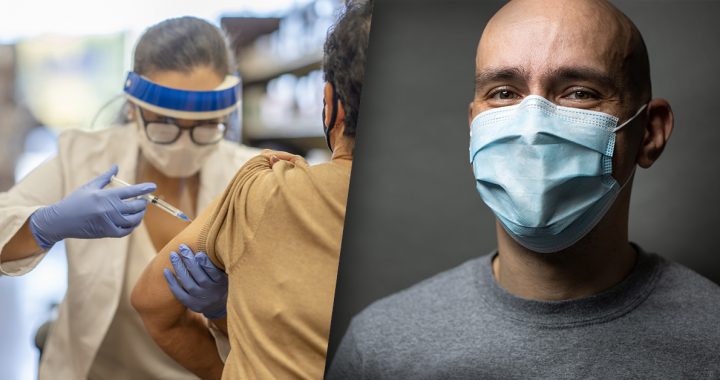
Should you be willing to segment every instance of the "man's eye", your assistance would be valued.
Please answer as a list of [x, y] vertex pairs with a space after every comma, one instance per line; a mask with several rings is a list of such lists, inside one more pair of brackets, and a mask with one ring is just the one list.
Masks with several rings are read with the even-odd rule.
[[582, 90], [575, 90], [570, 93], [567, 97], [567, 98], [577, 100], [584, 100], [597, 99], [597, 96], [593, 93], [588, 91]]
[[515, 99], [518, 97], [515, 93], [509, 90], [505, 89], [503, 89], [492, 92], [490, 97], [494, 99], [502, 100], [506, 100]]

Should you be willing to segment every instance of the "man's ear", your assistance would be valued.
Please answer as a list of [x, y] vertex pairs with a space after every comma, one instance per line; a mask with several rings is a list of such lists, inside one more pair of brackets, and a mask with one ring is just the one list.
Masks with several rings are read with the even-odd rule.
[[333, 143], [343, 136], [345, 131], [345, 115], [344, 106], [342, 101], [338, 100], [337, 104], [338, 108], [335, 125], [330, 132], [331, 139], [333, 139], [332, 143]]
[[642, 142], [636, 160], [637, 164], [643, 168], [649, 168], [661, 155], [671, 135], [674, 125], [674, 119], [672, 110], [667, 100], [663, 99], [653, 99], [648, 103], [647, 110], [647, 120], [644, 127]]
[[323, 92], [323, 96], [324, 116], [323, 125], [329, 127], [334, 127], [327, 125], [331, 122], [332, 110], [334, 106], [333, 101], [333, 87], [329, 82], [325, 82]]
[[344, 133], [344, 122], [346, 114], [343, 106], [342, 100], [338, 99], [337, 105], [338, 109], [337, 112], [334, 126], [327, 125], [331, 122], [333, 107], [337, 106], [333, 102], [333, 89], [332, 84], [326, 81], [324, 88], [324, 109], [325, 115], [324, 126], [332, 127], [331, 134], [332, 134], [337, 130]]

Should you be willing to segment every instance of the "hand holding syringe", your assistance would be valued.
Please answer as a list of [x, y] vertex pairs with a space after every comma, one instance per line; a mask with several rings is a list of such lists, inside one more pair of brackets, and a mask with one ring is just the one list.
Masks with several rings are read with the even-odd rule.
[[[156, 196], [152, 194], [145, 194], [138, 197], [140, 198], [146, 199], [149, 203], [153, 204], [168, 213], [174, 216], [187, 222], [191, 222], [191, 218], [187, 217], [185, 213], [166, 202]], [[113, 176], [111, 178], [111, 182], [117, 185], [122, 186], [131, 186], [130, 184]]]

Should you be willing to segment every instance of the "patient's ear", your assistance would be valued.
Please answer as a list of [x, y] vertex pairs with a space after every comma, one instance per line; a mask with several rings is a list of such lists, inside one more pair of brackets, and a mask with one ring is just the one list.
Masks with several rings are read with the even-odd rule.
[[664, 99], [653, 99], [648, 104], [647, 111], [647, 120], [644, 126], [642, 142], [636, 160], [637, 164], [643, 168], [648, 168], [654, 164], [663, 152], [673, 130], [674, 126], [674, 120], [673, 113], [668, 101]]

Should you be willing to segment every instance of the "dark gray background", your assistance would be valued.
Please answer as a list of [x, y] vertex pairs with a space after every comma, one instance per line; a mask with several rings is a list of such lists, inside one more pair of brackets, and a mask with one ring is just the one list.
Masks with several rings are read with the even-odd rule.
[[[473, 94], [475, 48], [487, 19], [505, 2], [499, 1], [398, 1], [376, 0], [351, 184], [330, 339], [329, 361], [352, 316], [375, 300], [496, 248], [494, 218], [477, 193], [468, 161], [468, 125], [467, 106]], [[720, 256], [714, 246], [719, 233], [720, 160], [718, 156], [720, 140], [720, 76], [720, 3], [705, 1], [617, 1], [613, 2], [633, 20], [643, 34], [650, 54], [654, 96], [669, 99], [676, 116], [675, 130], [661, 159], [651, 169], [637, 171], [631, 206], [630, 237], [644, 248], [680, 262], [720, 284]]]

